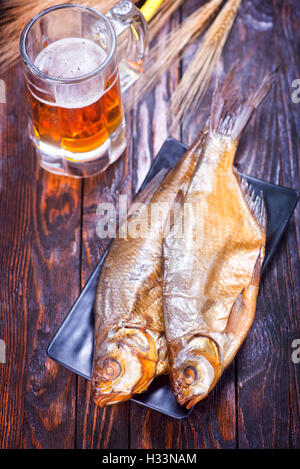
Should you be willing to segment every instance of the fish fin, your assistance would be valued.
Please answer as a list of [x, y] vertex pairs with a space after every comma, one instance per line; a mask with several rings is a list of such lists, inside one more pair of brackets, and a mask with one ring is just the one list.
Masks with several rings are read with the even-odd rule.
[[240, 186], [242, 192], [245, 200], [250, 211], [252, 215], [256, 221], [265, 234], [267, 227], [267, 213], [264, 199], [263, 192], [256, 193], [251, 185], [244, 176], [239, 176]]
[[233, 140], [238, 140], [251, 116], [254, 110], [259, 106], [270, 90], [276, 76], [276, 71], [271, 73], [266, 74], [257, 89], [253, 90], [246, 96], [240, 93], [240, 87], [241, 83], [236, 74], [237, 66], [234, 66], [226, 76], [222, 84], [219, 84], [219, 78], [217, 78], [212, 103], [210, 127], [211, 132], [226, 136], [230, 136]]
[[145, 204], [151, 199], [153, 195], [159, 187], [166, 175], [169, 170], [168, 168], [162, 168], [150, 181], [143, 189], [138, 192], [132, 204], [129, 208], [127, 214], [127, 220], [134, 215], [137, 216], [140, 212], [140, 208], [135, 204]]
[[155, 376], [159, 376], [159, 375], [168, 373], [169, 369], [168, 348], [166, 339], [165, 334], [161, 335], [157, 341], [159, 347], [158, 348], [158, 357]]
[[225, 335], [227, 336], [227, 344], [224, 351], [224, 356], [223, 369], [227, 368], [234, 358], [244, 341], [253, 322], [255, 316], [256, 304], [260, 281], [261, 269], [264, 258], [264, 250], [261, 248], [258, 255], [253, 271], [251, 280], [249, 284], [238, 296], [232, 308], [225, 331]]
[[182, 212], [182, 209], [186, 192], [188, 187], [188, 183], [184, 182], [180, 187], [175, 197], [171, 206], [164, 226], [163, 236], [165, 239], [169, 232], [174, 229], [175, 224]]
[[182, 207], [187, 189], [188, 187], [188, 183], [184, 182], [180, 187], [173, 202], [171, 209], [175, 208], [175, 204], [177, 207], [180, 206]]
[[146, 203], [152, 196], [164, 179], [169, 170], [169, 168], [162, 168], [150, 181], [143, 189], [139, 191], [134, 199], [134, 202], [142, 203]]

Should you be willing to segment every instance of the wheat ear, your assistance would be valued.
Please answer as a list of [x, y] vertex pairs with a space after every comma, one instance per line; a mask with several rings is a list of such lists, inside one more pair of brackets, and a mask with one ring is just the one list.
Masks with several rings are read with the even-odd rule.
[[20, 59], [19, 46], [19, 41], [21, 32], [28, 22], [36, 15], [43, 10], [61, 3], [77, 3], [86, 5], [94, 8], [104, 13], [105, 13], [119, 0], [66, 0], [62, 1], [56, 0], [5, 0], [7, 1], [0, 4], [0, 73], [3, 73], [13, 65]]
[[153, 88], [162, 74], [166, 71], [175, 59], [181, 57], [188, 45], [199, 37], [211, 19], [216, 13], [223, 0], [210, 0], [190, 15], [183, 23], [161, 40], [151, 49], [147, 60], [147, 64], [144, 72], [135, 85], [134, 90], [127, 102], [127, 106], [135, 106], [139, 100]]
[[225, 44], [237, 14], [241, 0], [227, 0], [227, 2], [205, 34], [195, 55], [184, 74], [171, 100], [169, 110], [169, 120], [172, 129], [182, 121], [184, 114], [188, 111], [194, 111], [198, 108], [208, 86], [214, 69], [220, 59]]

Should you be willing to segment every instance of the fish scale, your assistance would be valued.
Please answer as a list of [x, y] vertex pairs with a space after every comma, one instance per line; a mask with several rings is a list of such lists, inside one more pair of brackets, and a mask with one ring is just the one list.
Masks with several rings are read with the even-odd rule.
[[237, 106], [234, 82], [234, 69], [226, 77], [222, 86], [217, 87], [214, 94], [212, 106], [211, 125], [196, 169], [182, 201], [182, 210], [177, 213], [177, 219], [181, 224], [185, 204], [194, 207], [193, 216], [187, 219], [188, 232], [195, 232], [195, 228], [202, 223], [201, 236], [176, 236], [176, 221], [163, 243], [164, 272], [163, 285], [163, 305], [166, 337], [168, 345], [171, 383], [178, 402], [188, 408], [207, 396], [235, 355], [253, 322], [259, 283], [259, 274], [264, 256], [266, 236], [265, 209], [260, 197], [253, 198], [250, 188], [239, 181], [233, 168], [233, 164], [239, 139], [252, 113], [268, 93], [275, 76], [267, 75], [257, 90], [251, 93], [246, 101], [240, 101]]
[[166, 204], [169, 209], [163, 216], [151, 220], [151, 230], [147, 236], [136, 237], [116, 237], [112, 242], [99, 279], [94, 310], [95, 314], [95, 345], [92, 383], [93, 387], [94, 401], [101, 406], [128, 400], [134, 394], [146, 390], [154, 377], [168, 370], [168, 363], [162, 306], [162, 242], [167, 215], [182, 184], [189, 182], [195, 169], [202, 145], [204, 132], [201, 132], [191, 148], [168, 174], [160, 174], [150, 182], [134, 202], [142, 205], [133, 205], [130, 210], [126, 222], [130, 224], [141, 223], [142, 227], [149, 216], [149, 208], [156, 204]]

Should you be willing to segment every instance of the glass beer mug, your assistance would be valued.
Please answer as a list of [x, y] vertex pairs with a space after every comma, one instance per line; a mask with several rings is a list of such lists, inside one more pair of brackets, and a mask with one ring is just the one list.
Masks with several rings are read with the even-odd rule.
[[20, 43], [21, 54], [24, 62], [24, 73], [29, 112], [29, 126], [30, 136], [38, 150], [41, 166], [52, 173], [82, 178], [97, 174], [104, 170], [121, 155], [127, 145], [121, 92], [126, 90], [136, 79], [141, 72], [148, 47], [147, 24], [139, 10], [129, 1], [121, 1], [110, 10], [106, 16], [90, 7], [74, 4], [62, 4], [43, 11], [31, 20], [22, 33]]

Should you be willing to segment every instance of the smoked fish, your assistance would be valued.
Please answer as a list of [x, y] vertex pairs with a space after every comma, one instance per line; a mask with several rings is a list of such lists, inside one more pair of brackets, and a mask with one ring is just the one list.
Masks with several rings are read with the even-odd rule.
[[[241, 97], [233, 71], [227, 75], [222, 85], [216, 87], [212, 104], [209, 130], [202, 148], [197, 167], [191, 179], [172, 227], [163, 242], [163, 305], [166, 340], [167, 338], [172, 389], [179, 403], [189, 408], [208, 395], [239, 349], [254, 319], [261, 268], [265, 253], [266, 231], [266, 212], [262, 194], [255, 195], [244, 179], [240, 180], [233, 167], [234, 159], [240, 137], [251, 115], [269, 91], [274, 78], [272, 74], [267, 75], [256, 90], [251, 92], [246, 99]], [[178, 223], [183, 226], [183, 234], [179, 236]]]
[[[125, 237], [118, 236], [124, 227], [121, 223], [116, 237], [112, 242], [102, 268], [98, 284], [94, 309], [95, 323], [95, 340], [92, 384], [93, 390], [93, 398], [97, 405], [102, 406], [113, 404], [130, 399], [133, 394], [145, 391], [155, 376], [168, 372], [167, 348], [164, 332], [164, 324], [162, 308], [162, 241], [166, 220], [179, 189], [190, 180], [196, 165], [206, 132], [202, 130], [192, 146], [171, 171], [166, 175], [164, 171], [158, 174], [137, 197], [128, 214], [126, 221], [127, 227], [138, 226], [143, 227], [151, 225], [149, 230], [139, 235], [132, 234]], [[163, 208], [159, 216], [152, 216], [154, 207]], [[151, 210], [151, 223], [148, 221]]]

